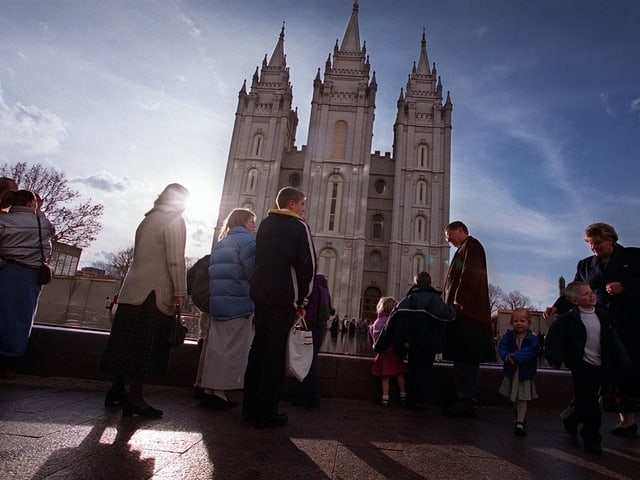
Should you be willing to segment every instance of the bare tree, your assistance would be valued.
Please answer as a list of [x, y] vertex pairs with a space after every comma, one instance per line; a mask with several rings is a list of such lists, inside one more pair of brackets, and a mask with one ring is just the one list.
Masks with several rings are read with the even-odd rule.
[[503, 309], [505, 304], [504, 300], [505, 294], [501, 288], [492, 284], [489, 284], [489, 296], [491, 311], [491, 315], [495, 316], [502, 307]]
[[515, 290], [510, 292], [504, 296], [505, 307], [510, 310], [514, 310], [518, 308], [523, 308], [534, 309], [531, 305], [530, 299], [517, 290]]
[[106, 261], [93, 262], [92, 266], [104, 270], [109, 276], [123, 280], [131, 265], [133, 260], [134, 246], [130, 246], [128, 247], [108, 255], [109, 259]]
[[105, 207], [101, 204], [92, 204], [90, 200], [82, 202], [79, 192], [70, 188], [65, 173], [50, 167], [46, 167], [41, 164], [29, 166], [24, 162], [12, 164], [6, 163], [0, 167], [0, 175], [15, 179], [21, 189], [29, 190], [38, 194], [43, 200], [42, 210], [57, 230], [53, 240], [81, 247], [87, 247], [95, 240], [97, 235], [102, 229], [101, 219]]

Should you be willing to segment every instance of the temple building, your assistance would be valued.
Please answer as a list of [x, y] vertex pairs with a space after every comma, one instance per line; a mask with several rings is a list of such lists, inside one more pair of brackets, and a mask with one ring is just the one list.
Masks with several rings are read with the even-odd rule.
[[356, 0], [341, 43], [336, 42], [325, 63], [322, 75], [319, 67], [314, 79], [307, 144], [297, 148], [295, 141], [298, 122], [285, 54], [285, 33], [283, 27], [272, 54], [257, 67], [249, 85], [245, 81], [240, 89], [216, 231], [216, 239], [224, 218], [233, 208], [246, 207], [255, 211], [259, 222], [275, 204], [275, 197], [280, 188], [287, 186], [297, 187], [307, 195], [306, 218], [314, 235], [319, 271], [327, 275], [335, 308], [339, 316], [375, 319], [375, 306], [381, 295], [402, 298], [411, 284], [414, 273], [425, 270], [430, 273], [436, 288], [443, 286], [450, 250], [442, 234], [449, 221], [452, 105], [449, 93], [443, 101], [443, 87], [434, 64], [430, 67], [424, 31], [418, 50], [417, 62], [408, 67], [408, 82], [399, 92], [391, 153], [371, 152], [376, 103], [377, 81], [364, 45], [360, 41], [358, 14], [359, 5]]

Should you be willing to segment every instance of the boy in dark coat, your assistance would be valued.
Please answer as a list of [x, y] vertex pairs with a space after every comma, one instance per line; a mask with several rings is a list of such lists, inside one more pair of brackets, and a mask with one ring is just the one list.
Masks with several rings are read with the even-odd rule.
[[374, 346], [376, 352], [384, 352], [389, 345], [394, 345], [395, 349], [403, 358], [406, 354], [408, 359], [407, 370], [407, 407], [414, 409], [422, 409], [425, 404], [425, 392], [436, 353], [442, 352], [444, 344], [444, 322], [450, 322], [456, 318], [456, 307], [448, 305], [442, 300], [440, 292], [431, 287], [431, 278], [428, 272], [421, 272], [414, 277], [414, 285], [407, 294], [393, 310], [385, 327]]
[[618, 375], [629, 369], [631, 363], [611, 324], [610, 317], [607, 311], [597, 306], [597, 300], [589, 285], [585, 282], [575, 281], [566, 286], [566, 297], [574, 306], [571, 311], [560, 316], [551, 324], [546, 342], [545, 357], [554, 368], [560, 368], [563, 362], [571, 372], [574, 388], [574, 412], [563, 420], [565, 430], [572, 436], [578, 435], [578, 425], [583, 424], [580, 433], [583, 440], [585, 452], [594, 455], [602, 455], [600, 428], [601, 424], [601, 412], [599, 402], [600, 387], [606, 375]]

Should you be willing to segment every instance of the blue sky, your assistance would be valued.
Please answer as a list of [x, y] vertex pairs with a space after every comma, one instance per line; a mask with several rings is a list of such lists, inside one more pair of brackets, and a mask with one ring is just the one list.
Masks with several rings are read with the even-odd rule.
[[[454, 103], [452, 153], [451, 218], [463, 220], [487, 250], [490, 281], [507, 292], [518, 289], [542, 309], [556, 298], [558, 276], [573, 277], [577, 260], [590, 253], [582, 238], [585, 225], [599, 220], [615, 225], [623, 245], [640, 245], [640, 224], [635, 216], [640, 203], [640, 3], [633, 0], [542, 0], [534, 2], [514, 0], [454, 0], [443, 2], [420, 0], [360, 0], [359, 28], [379, 84], [373, 150], [390, 151], [397, 98], [418, 55], [422, 30], [426, 29], [428, 53]], [[344, 32], [354, 3], [350, 0], [300, 1], [289, 0], [185, 1], [58, 1], [0, 0], [0, 163], [20, 161], [45, 163], [63, 170], [83, 196], [105, 204], [104, 231], [82, 257], [84, 266], [132, 243], [135, 227], [165, 184], [178, 180], [191, 190], [193, 201], [187, 213], [189, 234], [187, 255], [199, 256], [208, 251], [217, 214], [238, 92], [244, 79], [249, 80], [266, 53], [271, 55], [284, 20], [286, 53], [300, 119], [296, 145], [305, 145], [313, 79]]]

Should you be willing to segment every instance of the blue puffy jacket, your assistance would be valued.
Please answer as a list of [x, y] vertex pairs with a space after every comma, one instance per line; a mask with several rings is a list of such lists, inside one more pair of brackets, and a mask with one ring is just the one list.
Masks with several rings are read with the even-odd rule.
[[499, 354], [504, 363], [503, 369], [505, 377], [513, 377], [514, 367], [506, 358], [511, 354], [518, 363], [518, 380], [531, 380], [536, 375], [539, 344], [538, 338], [529, 330], [523, 339], [519, 349], [517, 349], [516, 336], [514, 330], [508, 330], [502, 338], [499, 344]]
[[254, 305], [250, 295], [250, 288], [249, 279], [254, 269], [255, 263], [255, 250], [256, 242], [254, 234], [242, 226], [231, 227], [226, 237], [215, 245], [212, 251], [209, 270], [210, 292], [210, 315], [213, 320], [228, 320], [250, 316], [254, 311]]

